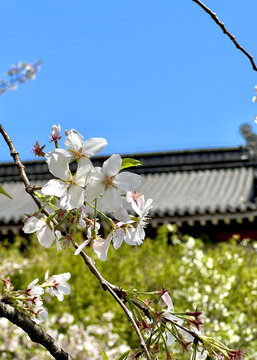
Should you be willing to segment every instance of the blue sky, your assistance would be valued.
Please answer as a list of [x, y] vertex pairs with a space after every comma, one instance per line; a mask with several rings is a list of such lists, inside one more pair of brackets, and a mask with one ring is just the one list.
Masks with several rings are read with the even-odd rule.
[[[0, 120], [12, 138], [23, 160], [35, 159], [31, 150], [36, 140], [41, 144], [47, 144], [47, 149], [51, 150], [47, 136], [50, 132], [51, 125], [60, 123], [63, 130], [75, 128], [85, 137], [105, 137], [109, 143], [103, 153], [132, 153], [210, 147], [237, 146], [244, 143], [239, 131], [240, 124], [251, 123], [257, 133], [257, 127], [253, 120], [257, 110], [257, 105], [251, 102], [257, 82], [257, 73], [252, 70], [249, 60], [239, 51], [202, 9], [190, 0], [165, 0], [158, 2], [150, 0], [130, 1], [111, 0], [105, 1], [76, 0], [72, 2], [55, 0], [38, 2], [13, 0], [0, 3], [1, 23], [0, 42], [1, 46], [0, 79], [11, 65], [23, 61], [33, 62], [43, 60], [42, 69], [35, 80], [20, 86], [16, 92], [10, 91], [0, 98]], [[257, 29], [256, 24], [257, 0], [230, 0], [224, 1], [206, 0], [205, 4], [213, 10], [237, 39], [254, 57], [257, 63]], [[0, 140], [0, 161], [11, 161], [6, 145]]]

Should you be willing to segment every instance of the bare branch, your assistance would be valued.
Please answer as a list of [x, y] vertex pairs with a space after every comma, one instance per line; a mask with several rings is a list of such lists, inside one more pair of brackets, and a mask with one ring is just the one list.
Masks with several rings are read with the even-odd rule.
[[18, 169], [22, 182], [24, 183], [26, 192], [30, 194], [35, 202], [40, 209], [42, 205], [40, 201], [34, 194], [34, 190], [35, 190], [31, 185], [25, 171], [24, 166], [21, 161], [19, 155], [19, 154], [16, 150], [9, 136], [6, 132], [1, 124], [0, 125], [0, 132], [2, 135], [10, 150], [10, 154], [13, 158], [14, 162], [16, 165]]
[[211, 17], [220, 28], [222, 29], [223, 33], [229, 37], [236, 47], [238, 49], [246, 55], [250, 61], [252, 65], [253, 70], [256, 71], [257, 71], [257, 67], [255, 63], [252, 55], [250, 54], [236, 41], [235, 36], [230, 33], [226, 28], [224, 24], [224, 23], [221, 22], [215, 13], [208, 8], [205, 4], [198, 0], [191, 0], [200, 6], [205, 12], [211, 16]]
[[[98, 280], [104, 290], [109, 292], [123, 310], [130, 321], [136, 332], [146, 356], [146, 360], [152, 360], [143, 337], [139, 329], [133, 316], [122, 301], [122, 289], [116, 286], [109, 283], [100, 273], [96, 267], [93, 260], [82, 251], [80, 253], [86, 265], [92, 273]], [[10, 150], [10, 153], [13, 158], [16, 165], [20, 174], [21, 179], [25, 186], [25, 190], [30, 194], [35, 202], [39, 208], [42, 208], [42, 204], [40, 200], [33, 194], [34, 189], [31, 185], [27, 176], [25, 170], [24, 166], [21, 161], [19, 155], [14, 146], [9, 136], [6, 132], [0, 123], [0, 132], [3, 136]], [[78, 245], [74, 242], [74, 246], [77, 250]], [[44, 212], [49, 215], [48, 211], [44, 209]]]
[[32, 341], [42, 345], [44, 347], [45, 347], [56, 360], [72, 360], [71, 356], [62, 349], [49, 334], [45, 333], [43, 329], [33, 321], [13, 307], [0, 301], [0, 317], [4, 317], [14, 324], [23, 329], [29, 336]]

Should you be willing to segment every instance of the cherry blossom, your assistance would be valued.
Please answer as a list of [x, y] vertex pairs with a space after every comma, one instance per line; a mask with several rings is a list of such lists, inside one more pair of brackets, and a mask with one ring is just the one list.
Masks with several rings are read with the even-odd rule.
[[139, 216], [139, 218], [135, 220], [136, 224], [135, 229], [133, 233], [133, 241], [134, 241], [139, 245], [141, 245], [145, 237], [145, 233], [144, 229], [147, 225], [148, 223], [148, 219], [147, 214], [148, 216], [149, 211], [152, 207], [152, 199], [148, 199], [145, 204], [144, 197], [143, 195], [143, 201], [141, 201], [135, 209], [137, 213]]
[[57, 148], [47, 154], [46, 159], [47, 159], [47, 163], [51, 172], [55, 171], [55, 167], [60, 165], [64, 166], [73, 160], [81, 161], [82, 160], [90, 162], [89, 158], [98, 153], [107, 145], [106, 139], [102, 138], [90, 138], [84, 142], [82, 135], [78, 133], [75, 129], [72, 129], [64, 133], [67, 135], [65, 142], [67, 149], [61, 149]]
[[128, 191], [126, 197], [127, 202], [130, 203], [134, 211], [138, 214], [140, 214], [141, 210], [139, 209], [142, 209], [144, 205], [144, 195], [136, 192], [137, 191]]
[[124, 240], [128, 245], [130, 245], [134, 246], [138, 244], [133, 240], [134, 238], [134, 232], [135, 230], [131, 224], [132, 223], [134, 222], [130, 221], [130, 225], [129, 223], [125, 224], [122, 222], [120, 222], [116, 224], [116, 228], [113, 232], [112, 238], [113, 246], [115, 249], [116, 251], [122, 244]]
[[107, 211], [113, 212], [120, 208], [122, 204], [122, 199], [121, 194], [125, 194], [129, 191], [135, 189], [140, 186], [141, 180], [139, 175], [127, 172], [119, 173], [121, 168], [122, 160], [119, 154], [113, 154], [110, 158], [105, 161], [102, 168], [98, 167], [94, 168], [91, 175], [92, 181], [88, 188], [89, 198], [92, 200], [99, 197], [101, 195], [100, 205]]
[[61, 274], [56, 275], [52, 275], [49, 279], [48, 276], [48, 270], [45, 275], [45, 283], [41, 286], [49, 288], [49, 291], [50, 295], [55, 296], [57, 297], [59, 301], [63, 301], [64, 297], [64, 295], [67, 295], [71, 293], [70, 285], [66, 283], [71, 276], [69, 272]]
[[48, 167], [53, 175], [60, 179], [53, 179], [48, 182], [42, 189], [42, 193], [45, 195], [52, 195], [60, 197], [60, 207], [63, 209], [70, 210], [76, 208], [80, 208], [84, 204], [85, 192], [85, 188], [89, 180], [89, 176], [92, 170], [92, 165], [90, 161], [83, 161], [79, 164], [76, 174], [72, 175], [69, 169], [67, 162], [64, 163], [62, 158], [59, 158], [55, 166]]
[[27, 296], [34, 297], [39, 297], [44, 293], [44, 289], [40, 286], [35, 284], [39, 283], [38, 282], [38, 278], [37, 278], [31, 282], [27, 287], [25, 291], [27, 295]]
[[50, 142], [54, 142], [53, 141], [55, 142], [61, 139], [61, 138], [60, 134], [61, 130], [60, 124], [56, 125], [53, 125], [51, 129], [51, 134], [50, 138], [51, 138]]
[[57, 232], [57, 236], [54, 230], [53, 225], [52, 223], [47, 221], [47, 218], [42, 218], [40, 219], [34, 216], [31, 216], [26, 222], [24, 226], [23, 227], [23, 231], [28, 234], [36, 232], [36, 235], [38, 239], [40, 244], [44, 247], [49, 248], [56, 239], [57, 247], [60, 250], [60, 246], [59, 241], [57, 237], [60, 234], [58, 233]]

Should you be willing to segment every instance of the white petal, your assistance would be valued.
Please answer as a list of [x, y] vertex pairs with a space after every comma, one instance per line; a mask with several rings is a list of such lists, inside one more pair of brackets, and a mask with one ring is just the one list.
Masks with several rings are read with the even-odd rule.
[[45, 274], [44, 280], [46, 281], [49, 277], [49, 270], [47, 270]]
[[[135, 230], [134, 234], [133, 232], [134, 238], [133, 236], [133, 241], [137, 243], [137, 245], [141, 245], [143, 242], [145, 236], [144, 231], [142, 227], [140, 224], [139, 224]], [[142, 231], [142, 229], [143, 230], [143, 234]]]
[[56, 241], [57, 251], [61, 250], [62, 249], [60, 243], [60, 241], [59, 241], [62, 236], [61, 232], [58, 230], [56, 232], [55, 230]]
[[174, 338], [172, 334], [169, 332], [166, 333], [167, 337], [167, 344], [168, 346], [172, 346], [174, 342]]
[[61, 179], [65, 179], [67, 178], [69, 173], [69, 169], [68, 164], [72, 157], [72, 154], [68, 151], [64, 149], [56, 149], [51, 152], [47, 154], [46, 155], [46, 161], [48, 165], [50, 172], [56, 177]]
[[119, 154], [113, 154], [110, 158], [105, 161], [103, 165], [103, 173], [110, 177], [114, 176], [118, 174], [120, 170], [122, 162], [122, 160]]
[[197, 351], [196, 354], [196, 358], [194, 359], [199, 360], [205, 360], [207, 358], [208, 354], [209, 354], [207, 350], [202, 351], [204, 350], [200, 351]]
[[133, 173], [127, 172], [122, 172], [116, 176], [114, 180], [114, 184], [120, 189], [126, 191], [132, 190], [135, 189], [140, 186], [141, 182], [141, 176]]
[[71, 289], [69, 284], [65, 283], [63, 284], [61, 284], [57, 286], [58, 290], [63, 293], [63, 294], [68, 295], [71, 293]]
[[171, 299], [170, 296], [167, 291], [161, 296], [161, 298], [162, 302], [166, 305], [163, 306], [167, 306], [170, 310], [174, 311], [174, 307]]
[[179, 330], [181, 334], [186, 340], [186, 341], [191, 342], [195, 341], [194, 340], [194, 337], [189, 333], [186, 331], [182, 329]]
[[120, 207], [122, 202], [122, 198], [119, 192], [119, 191], [112, 187], [104, 191], [101, 203], [102, 203], [104, 208], [108, 211], [112, 212], [116, 212]]
[[106, 139], [102, 138], [91, 138], [84, 143], [82, 151], [83, 155], [90, 157], [100, 152], [107, 144], [107, 143]]
[[90, 160], [85, 158], [81, 158], [79, 162], [78, 168], [75, 177], [75, 183], [83, 187], [88, 183], [89, 183], [89, 180], [88, 180], [93, 169], [93, 166]]
[[71, 275], [68, 271], [67, 273], [58, 274], [56, 275], [52, 275], [49, 279], [48, 278], [49, 282], [55, 283], [53, 282], [59, 283], [66, 282], [71, 276]]
[[71, 185], [68, 191], [67, 196], [67, 210], [70, 210], [76, 208], [80, 208], [84, 203], [84, 189], [76, 185]]
[[75, 252], [74, 255], [78, 255], [83, 249], [90, 241], [91, 240], [87, 240], [85, 241], [79, 246], [78, 247]]
[[73, 129], [71, 130], [70, 130], [66, 139], [65, 142], [64, 142], [68, 149], [74, 150], [77, 151], [81, 150], [83, 146], [83, 136], [80, 134], [74, 129]]
[[44, 195], [53, 195], [59, 197], [61, 197], [65, 195], [67, 191], [68, 187], [68, 185], [64, 182], [60, 180], [54, 179], [50, 180], [49, 180], [47, 184], [43, 186], [42, 190], [41, 190]]
[[130, 217], [126, 209], [121, 205], [120, 206], [120, 207], [116, 209], [113, 213], [113, 216], [119, 221], [123, 222], [124, 223], [128, 223], [126, 222], [130, 221]]
[[112, 234], [110, 233], [106, 239], [107, 240], [102, 239], [98, 239], [93, 241], [93, 248], [94, 252], [95, 252], [100, 260], [105, 261], [107, 260], [107, 256], [110, 243], [111, 242]]
[[38, 281], [40, 279], [37, 278], [31, 282], [27, 287], [27, 289], [31, 289]]
[[40, 244], [45, 247], [48, 248], [50, 247], [55, 239], [55, 235], [54, 231], [49, 228], [48, 225], [45, 225], [42, 229], [37, 232], [37, 237], [39, 241]]
[[85, 193], [86, 201], [91, 202], [96, 198], [97, 198], [102, 194], [105, 192], [105, 188], [103, 183], [96, 181], [95, 181], [91, 183], [87, 186]]
[[147, 199], [147, 202], [145, 204], [143, 209], [142, 210], [142, 215], [143, 217], [147, 215], [149, 212], [149, 210], [154, 206], [152, 205], [153, 199]]
[[134, 246], [138, 245], [136, 241], [135, 240], [135, 236], [136, 232], [135, 228], [130, 228], [132, 229], [128, 229], [125, 234], [124, 241], [129, 245]]
[[52, 289], [55, 296], [57, 297], [59, 301], [63, 301], [64, 297], [64, 294], [63, 293], [58, 291], [59, 290], [54, 288]]
[[142, 213], [141, 209], [143, 209], [144, 205], [144, 195], [142, 194], [138, 194], [134, 192], [130, 191], [128, 191], [126, 195], [126, 201], [129, 203], [131, 203], [131, 205], [134, 211], [135, 211], [140, 217]]
[[33, 233], [39, 230], [44, 226], [45, 226], [45, 222], [43, 220], [39, 219], [36, 217], [33, 216], [28, 219], [23, 227], [23, 231], [26, 233]]
[[121, 246], [123, 241], [125, 237], [125, 233], [123, 229], [116, 229], [114, 232], [112, 239], [113, 245], [113, 246], [115, 249], [116, 250]]
[[162, 313], [162, 316], [166, 319], [176, 323], [180, 325], [182, 325], [183, 324], [183, 320], [179, 318], [178, 317], [173, 315], [169, 313]]

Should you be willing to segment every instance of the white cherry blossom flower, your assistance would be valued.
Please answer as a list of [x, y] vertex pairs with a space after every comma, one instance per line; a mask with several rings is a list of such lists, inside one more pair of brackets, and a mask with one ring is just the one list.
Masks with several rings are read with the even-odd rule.
[[[134, 246], [138, 244], [132, 239], [134, 238], [133, 234], [135, 230], [131, 224], [125, 224], [122, 222], [120, 222], [115, 225], [117, 226], [116, 228], [113, 232], [112, 238], [113, 246], [115, 249], [116, 251], [122, 244], [124, 240], [128, 245], [130, 245]], [[132, 223], [132, 221], [129, 222]]]
[[142, 209], [144, 205], [144, 195], [136, 192], [137, 191], [128, 191], [126, 196], [126, 200], [129, 204], [130, 202], [133, 209], [137, 214], [141, 214], [141, 210], [139, 209]]
[[141, 181], [139, 175], [127, 172], [119, 173], [121, 168], [122, 160], [119, 154], [113, 154], [110, 158], [105, 161], [102, 168], [98, 167], [94, 168], [91, 175], [92, 181], [87, 189], [89, 198], [89, 199], [93, 200], [101, 195], [100, 205], [106, 210], [111, 212], [115, 211], [121, 207], [122, 203], [122, 199], [121, 194], [125, 194], [130, 191], [140, 186]]
[[148, 221], [148, 217], [147, 216], [149, 212], [149, 211], [152, 207], [152, 199], [148, 199], [145, 204], [144, 197], [143, 195], [143, 201], [137, 204], [138, 206], [134, 208], [139, 216], [138, 220], [136, 220], [137, 223], [135, 227], [135, 231], [133, 233], [133, 241], [135, 241], [138, 245], [142, 244], [145, 237], [145, 233], [144, 229], [147, 225]]
[[162, 317], [166, 319], [167, 320], [169, 320], [178, 324], [181, 325], [183, 324], [183, 320], [176, 316], [172, 314], [174, 311], [174, 306], [169, 294], [168, 293], [166, 290], [159, 301], [159, 305], [164, 308], [166, 307], [162, 313]]
[[56, 239], [57, 244], [57, 248], [59, 247], [58, 242], [58, 240], [55, 233], [54, 228], [52, 223], [47, 223], [47, 219], [45, 218], [40, 219], [34, 216], [33, 216], [29, 218], [28, 219], [23, 227], [23, 231], [28, 234], [36, 232], [36, 235], [38, 239], [40, 244], [44, 247], [49, 248]]
[[31, 282], [27, 287], [25, 291], [27, 295], [27, 296], [32, 297], [40, 297], [44, 292], [44, 290], [41, 286], [37, 285], [36, 285], [38, 281], [38, 278], [37, 278]]
[[59, 162], [61, 163], [56, 162], [56, 166], [50, 170], [54, 176], [60, 179], [53, 179], [48, 182], [42, 189], [42, 193], [45, 195], [52, 195], [60, 197], [60, 207], [63, 209], [70, 210], [76, 208], [80, 208], [84, 204], [85, 192], [85, 188], [90, 179], [89, 176], [92, 170], [92, 165], [89, 160], [85, 159], [85, 161], [81, 161], [75, 174], [76, 175], [72, 175], [70, 171], [67, 163]]
[[106, 139], [102, 138], [90, 138], [84, 142], [82, 135], [78, 133], [75, 129], [70, 130], [65, 132], [67, 136], [65, 143], [66, 147], [67, 145], [67, 149], [61, 149], [57, 148], [50, 152], [46, 155], [47, 163], [51, 172], [55, 171], [55, 167], [58, 166], [58, 162], [61, 162], [63, 165], [68, 163], [73, 160], [78, 160], [79, 162], [86, 159], [90, 162], [89, 158], [98, 153], [107, 145]]
[[48, 270], [45, 275], [45, 282], [46, 283], [42, 284], [47, 286], [51, 295], [57, 297], [59, 301], [63, 301], [64, 297], [64, 295], [67, 295], [71, 293], [70, 285], [66, 283], [71, 276], [69, 272], [57, 275], [52, 275], [49, 279], [48, 276]]

